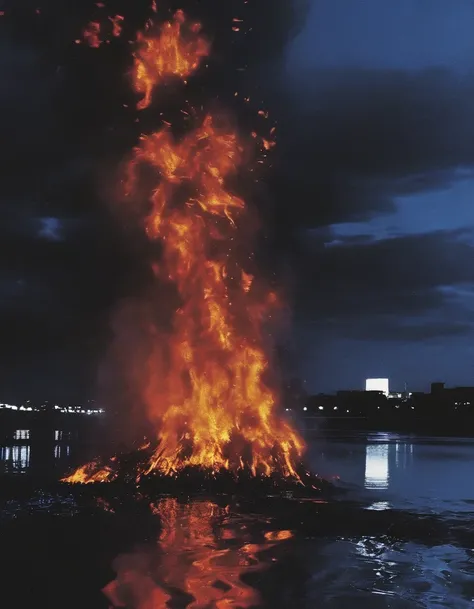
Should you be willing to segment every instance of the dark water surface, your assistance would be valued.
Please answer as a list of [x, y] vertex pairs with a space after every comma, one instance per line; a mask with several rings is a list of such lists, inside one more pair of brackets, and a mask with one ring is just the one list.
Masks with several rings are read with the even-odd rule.
[[474, 512], [474, 439], [412, 436], [386, 433], [370, 433], [343, 437], [315, 438], [310, 444], [310, 459], [314, 470], [326, 477], [337, 475], [346, 482], [354, 484], [357, 488], [366, 490], [365, 495], [373, 497], [379, 508], [392, 508], [439, 514], [448, 513]]
[[30, 446], [26, 437], [0, 449], [4, 475], [1, 491], [1, 572], [5, 606], [26, 607], [103, 609], [111, 605], [135, 609], [184, 608], [199, 609], [241, 607], [365, 609], [427, 607], [474, 608], [474, 441], [461, 439], [419, 438], [389, 434], [359, 435], [350, 437], [315, 438], [310, 442], [309, 459], [313, 470], [327, 477], [340, 476], [339, 484], [347, 490], [339, 499], [297, 500], [274, 497], [261, 501], [233, 497], [153, 498], [106, 490], [39, 486], [37, 481], [66, 470], [71, 459], [78, 458], [73, 445], [58, 434], [50, 447]]

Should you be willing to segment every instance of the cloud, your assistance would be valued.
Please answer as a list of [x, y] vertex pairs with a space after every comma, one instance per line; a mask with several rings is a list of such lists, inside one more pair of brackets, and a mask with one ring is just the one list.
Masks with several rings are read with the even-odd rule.
[[359, 241], [339, 239], [339, 245], [325, 246], [330, 237], [330, 231], [319, 232], [319, 238], [312, 236], [304, 249], [300, 251], [296, 267], [306, 269], [300, 274], [296, 296], [296, 318], [313, 329], [320, 337], [341, 336], [367, 340], [404, 340], [417, 341], [470, 331], [473, 310], [474, 265], [468, 263], [474, 259], [474, 247], [470, 232], [457, 230], [410, 235], [390, 239]]
[[433, 65], [453, 66], [456, 70], [469, 69], [474, 55], [474, 43], [472, 39], [472, 25], [474, 10], [471, 2], [462, 0], [450, 5], [449, 10], [444, 0], [399, 0], [393, 3], [376, 0], [366, 0], [362, 3], [355, 3], [350, 0], [318, 0], [313, 3], [306, 27], [293, 46], [291, 56], [293, 69], [304, 69], [310, 66], [328, 66], [355, 65], [405, 68], [411, 70]]
[[38, 237], [53, 241], [59, 241], [63, 240], [63, 227], [60, 220], [54, 217], [47, 217], [41, 218], [39, 220], [40, 227], [38, 231]]
[[443, 339], [450, 337], [473, 335], [474, 325], [468, 322], [439, 320], [431, 322], [420, 317], [416, 322], [407, 323], [402, 314], [394, 315], [384, 315], [376, 314], [372, 316], [359, 316], [354, 320], [341, 319], [334, 321], [325, 322], [323, 328], [318, 327], [318, 333], [325, 338], [330, 335], [334, 338], [342, 338], [349, 340], [385, 342], [415, 343]]
[[[279, 89], [278, 105], [279, 119], [277, 159], [269, 185], [275, 202], [277, 248], [284, 248], [293, 270], [295, 317], [298, 324], [324, 345], [338, 337], [350, 337], [356, 340], [420, 342], [471, 334], [472, 303], [464, 297], [454, 300], [444, 288], [474, 285], [472, 227], [461, 230], [422, 230], [423, 216], [417, 216], [418, 231], [410, 227], [411, 235], [404, 235], [411, 214], [429, 213], [429, 195], [446, 188], [446, 215], [455, 213], [457, 202], [448, 189], [472, 174], [474, 167], [474, 107], [471, 102], [474, 91], [474, 76], [458, 76], [446, 69], [431, 68], [417, 71], [350, 69], [315, 70], [293, 79], [288, 87], [288, 74]], [[376, 237], [368, 220], [378, 217], [390, 218], [398, 209], [398, 198], [408, 196], [413, 209], [404, 208], [404, 226], [389, 226]], [[338, 224], [355, 223], [349, 236], [337, 230]], [[436, 225], [443, 227], [439, 201]], [[418, 213], [416, 194], [425, 197]]]
[[283, 82], [281, 94], [286, 100], [280, 104], [279, 163], [273, 192], [277, 199], [280, 217], [285, 223], [317, 226], [366, 219], [375, 214], [388, 212], [394, 209], [393, 198], [398, 195], [423, 191], [449, 185], [458, 167], [473, 166], [474, 108], [471, 102], [474, 91], [474, 76], [462, 77], [443, 69], [428, 69], [416, 72], [352, 69], [348, 70], [320, 70], [311, 72], [288, 85]]

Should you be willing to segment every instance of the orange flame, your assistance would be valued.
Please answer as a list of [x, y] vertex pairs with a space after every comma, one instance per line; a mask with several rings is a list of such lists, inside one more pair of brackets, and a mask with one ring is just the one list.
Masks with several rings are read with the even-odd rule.
[[[150, 464], [150, 469], [158, 468], [165, 473], [175, 472], [187, 465], [199, 465], [215, 469], [240, 467], [244, 462], [252, 471], [270, 474], [276, 467], [286, 475], [295, 475], [292, 459], [301, 453], [304, 444], [291, 427], [277, 417], [275, 397], [262, 381], [268, 366], [263, 347], [262, 323], [271, 313], [273, 295], [266, 295], [263, 302], [259, 302], [252, 290], [252, 277], [243, 270], [237, 261], [238, 231], [237, 222], [244, 222], [245, 202], [226, 188], [226, 180], [235, 174], [242, 160], [242, 148], [235, 133], [222, 126], [212, 116], [206, 116], [202, 125], [178, 142], [174, 140], [168, 128], [142, 138], [132, 161], [130, 203], [134, 202], [134, 191], [141, 163], [152, 167], [157, 179], [150, 198], [151, 211], [144, 224], [149, 239], [160, 239], [163, 245], [161, 279], [175, 283], [182, 305], [175, 313], [172, 334], [165, 345], [156, 345], [157, 352], [150, 361], [150, 374], [144, 396], [151, 419], [161, 426], [161, 444]], [[192, 193], [180, 207], [175, 203], [184, 187]], [[159, 361], [167, 361], [168, 365], [160, 367]], [[243, 455], [247, 449], [252, 456]]]
[[79, 483], [84, 484], [100, 482], [108, 482], [114, 479], [116, 474], [109, 466], [101, 467], [97, 461], [92, 461], [80, 467], [72, 474], [63, 480], [64, 481], [72, 483]]
[[[303, 441], [287, 422], [278, 416], [276, 395], [264, 382], [269, 367], [264, 348], [264, 326], [278, 302], [274, 292], [262, 294], [257, 282], [238, 261], [253, 257], [241, 229], [246, 227], [246, 203], [227, 186], [244, 161], [243, 146], [234, 130], [223, 120], [207, 114], [199, 126], [176, 141], [169, 127], [141, 138], [130, 162], [126, 197], [129, 207], [141, 207], [144, 187], [149, 188], [149, 212], [142, 227], [151, 241], [159, 240], [163, 246], [160, 264], [152, 263], [155, 276], [161, 281], [175, 285], [180, 304], [173, 317], [172, 330], [165, 335], [151, 319], [148, 325], [151, 348], [139, 379], [133, 377], [160, 442], [143, 474], [156, 470], [165, 474], [174, 474], [188, 466], [200, 466], [214, 471], [248, 469], [255, 475], [276, 472], [299, 479], [295, 463], [304, 450]], [[188, 41], [181, 34], [186, 20], [182, 11], [177, 11], [172, 22], [165, 23], [157, 37], [141, 37], [142, 46], [135, 56], [135, 88], [146, 95], [138, 106], [143, 109], [150, 103], [153, 87], [168, 75], [186, 76], [196, 69], [202, 57], [209, 53], [208, 43], [198, 35], [201, 26], [187, 27], [193, 35]], [[97, 471], [97, 464], [90, 464], [64, 480], [72, 482], [95, 481], [111, 478], [111, 468]], [[141, 180], [144, 165], [153, 178], [153, 184]]]
[[175, 14], [172, 21], [165, 22], [162, 26], [158, 36], [154, 35], [139, 33], [138, 38], [139, 48], [135, 54], [135, 62], [133, 76], [133, 84], [136, 92], [145, 96], [137, 105], [138, 109], [143, 109], [149, 106], [151, 102], [153, 88], [171, 75], [184, 79], [192, 74], [199, 66], [202, 58], [209, 55], [210, 46], [206, 39], [200, 35], [201, 28], [200, 24], [187, 22], [183, 11], [179, 10]]

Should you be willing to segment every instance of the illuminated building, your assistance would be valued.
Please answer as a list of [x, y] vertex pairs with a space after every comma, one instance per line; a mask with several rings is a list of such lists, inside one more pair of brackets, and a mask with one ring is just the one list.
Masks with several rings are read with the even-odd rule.
[[381, 392], [388, 397], [389, 393], [389, 378], [368, 378], [366, 380], [365, 391], [374, 391]]

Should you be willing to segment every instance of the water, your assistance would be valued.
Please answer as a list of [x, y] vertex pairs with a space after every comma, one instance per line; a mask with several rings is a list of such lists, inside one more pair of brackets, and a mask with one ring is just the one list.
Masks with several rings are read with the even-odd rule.
[[[474, 458], [474, 441], [461, 439], [419, 438], [389, 434], [313, 440], [308, 454], [313, 470], [330, 477], [337, 476], [350, 491], [343, 500], [335, 502], [271, 499], [261, 502], [224, 497], [202, 498], [179, 502], [170, 496], [151, 501], [143, 497], [98, 497], [91, 492], [33, 491], [28, 499], [5, 499], [3, 506], [1, 569], [7, 586], [22, 574], [27, 584], [12, 591], [16, 607], [30, 606], [107, 608], [110, 604], [131, 609], [159, 609], [163, 607], [199, 609], [264, 606], [273, 608], [390, 609], [455, 607], [461, 609], [474, 606], [474, 483], [471, 470]], [[24, 444], [13, 444], [0, 450], [4, 471], [27, 474], [34, 463], [35, 450]], [[67, 467], [66, 445], [73, 455], [74, 447], [56, 439], [50, 451], [58, 469]]]
[[366, 435], [362, 434], [348, 437], [319, 438], [311, 444], [310, 457], [314, 470], [326, 477], [337, 475], [346, 482], [353, 484], [367, 496], [373, 496], [375, 508], [394, 508], [434, 514], [474, 512], [474, 477], [472, 473], [474, 462], [474, 439], [421, 437], [384, 433], [373, 433]]

